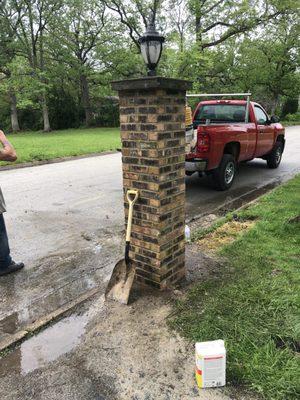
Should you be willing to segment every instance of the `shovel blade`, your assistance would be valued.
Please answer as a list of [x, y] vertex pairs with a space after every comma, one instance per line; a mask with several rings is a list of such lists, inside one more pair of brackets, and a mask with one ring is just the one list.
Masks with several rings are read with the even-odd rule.
[[114, 268], [109, 282], [105, 294], [105, 299], [111, 299], [121, 303], [122, 304], [128, 304], [129, 297], [132, 286], [134, 281], [135, 273], [135, 264], [131, 261], [126, 265], [125, 259], [122, 259], [116, 264]]

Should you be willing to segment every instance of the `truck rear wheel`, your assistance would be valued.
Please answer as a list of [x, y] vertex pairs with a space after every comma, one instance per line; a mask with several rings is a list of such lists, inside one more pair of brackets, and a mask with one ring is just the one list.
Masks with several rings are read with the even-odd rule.
[[215, 186], [217, 190], [222, 190], [220, 191], [228, 190], [232, 185], [235, 177], [237, 168], [236, 167], [236, 161], [234, 157], [230, 154], [224, 154], [220, 164], [218, 168], [212, 171], [212, 175]]
[[268, 167], [272, 169], [274, 169], [278, 167], [281, 161], [283, 150], [283, 144], [280, 142], [276, 142], [271, 152], [267, 157], [266, 159]]

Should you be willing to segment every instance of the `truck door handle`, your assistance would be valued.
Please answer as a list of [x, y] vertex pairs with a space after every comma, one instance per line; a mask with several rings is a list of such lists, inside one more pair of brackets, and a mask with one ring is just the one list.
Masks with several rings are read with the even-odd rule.
[[265, 131], [260, 129], [259, 132], [259, 133], [263, 134], [264, 132]]

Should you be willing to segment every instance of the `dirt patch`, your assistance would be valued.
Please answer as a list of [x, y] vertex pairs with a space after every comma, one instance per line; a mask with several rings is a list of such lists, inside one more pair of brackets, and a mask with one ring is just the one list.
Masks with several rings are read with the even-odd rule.
[[296, 340], [290, 337], [284, 337], [276, 336], [273, 338], [275, 343], [276, 347], [281, 348], [281, 349], [288, 348], [294, 352], [296, 353], [300, 353], [300, 340]]
[[207, 214], [209, 215], [204, 215], [203, 217], [190, 222], [188, 225], [190, 228], [192, 232], [193, 232], [200, 229], [206, 229], [212, 226], [216, 221], [219, 217], [218, 215], [214, 214]]
[[300, 215], [297, 216], [292, 218], [288, 220], [288, 223], [293, 224], [299, 224], [300, 222]]
[[197, 243], [202, 251], [210, 253], [214, 253], [223, 246], [231, 243], [237, 239], [241, 235], [251, 228], [255, 224], [255, 220], [251, 219], [252, 220], [233, 220], [228, 222], [217, 228], [212, 232], [199, 239]]

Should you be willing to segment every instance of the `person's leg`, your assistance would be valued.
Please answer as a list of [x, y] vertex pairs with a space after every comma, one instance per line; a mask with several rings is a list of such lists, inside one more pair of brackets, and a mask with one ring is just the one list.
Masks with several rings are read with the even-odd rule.
[[7, 233], [4, 219], [3, 214], [0, 214], [0, 269], [6, 269], [12, 262], [12, 260], [10, 254], [10, 250], [9, 246]]
[[20, 270], [24, 267], [24, 263], [15, 263], [12, 259], [10, 255], [10, 252], [8, 240], [5, 223], [4, 219], [3, 214], [0, 214], [0, 276], [6, 275]]

